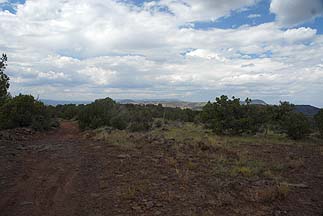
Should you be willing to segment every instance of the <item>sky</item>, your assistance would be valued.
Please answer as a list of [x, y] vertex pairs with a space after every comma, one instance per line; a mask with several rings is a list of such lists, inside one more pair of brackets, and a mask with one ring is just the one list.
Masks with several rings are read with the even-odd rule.
[[8, 67], [6, 72], [11, 78], [10, 92], [13, 96], [20, 93], [33, 95], [44, 99], [65, 100], [91, 100], [108, 97], [116, 99], [176, 99], [190, 101], [211, 101], [223, 94], [243, 98], [261, 99], [273, 104], [286, 100], [296, 104], [310, 104], [323, 108], [323, 0], [150, 0], [0, 0], [0, 51], [8, 55]]

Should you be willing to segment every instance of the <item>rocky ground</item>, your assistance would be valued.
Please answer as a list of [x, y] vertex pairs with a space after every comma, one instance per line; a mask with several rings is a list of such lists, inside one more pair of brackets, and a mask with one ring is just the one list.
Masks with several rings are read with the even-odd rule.
[[0, 137], [0, 216], [76, 215], [85, 216], [122, 215], [266, 215], [285, 215], [300, 216], [323, 215], [323, 145], [319, 143], [303, 144], [281, 144], [266, 142], [261, 144], [253, 143], [236, 144], [219, 142], [215, 145], [200, 141], [171, 139], [162, 135], [146, 134], [124, 134], [131, 143], [128, 147], [124, 145], [114, 145], [115, 137], [96, 140], [79, 132], [75, 122], [61, 122], [61, 129], [43, 134], [37, 134], [27, 131], [22, 139], [6, 134]]

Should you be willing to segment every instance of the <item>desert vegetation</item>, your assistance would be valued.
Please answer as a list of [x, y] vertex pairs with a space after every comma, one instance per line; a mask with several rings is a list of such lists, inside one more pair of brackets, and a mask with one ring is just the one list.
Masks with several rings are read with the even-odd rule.
[[315, 121], [321, 136], [323, 137], [323, 109], [321, 109], [315, 116]]
[[[190, 122], [212, 130], [215, 134], [222, 135], [246, 136], [261, 135], [265, 136], [269, 134], [286, 135], [292, 139], [306, 139], [309, 135], [314, 133], [319, 130], [321, 121], [320, 112], [315, 118], [306, 116], [301, 113], [295, 112], [293, 105], [287, 102], [282, 102], [278, 105], [254, 105], [250, 104], [250, 99], [246, 99], [244, 104], [237, 98], [230, 99], [226, 96], [221, 96], [213, 102], [208, 102], [201, 111], [187, 109], [163, 107], [162, 105], [151, 105], [119, 104], [110, 98], [100, 99], [88, 105], [60, 105], [53, 108], [55, 115], [62, 118], [78, 120], [81, 130], [92, 129], [96, 129], [102, 127], [110, 127], [113, 129], [133, 131], [148, 131], [154, 126], [160, 127], [169, 121]], [[315, 124], [310, 123], [315, 121]]]
[[[303, 139], [308, 137], [312, 133], [316, 131], [322, 133], [322, 109], [314, 118], [305, 116], [303, 114], [295, 112], [293, 105], [287, 102], [281, 102], [280, 105], [252, 105], [249, 97], [242, 103], [239, 98], [232, 97], [231, 99], [224, 95], [218, 98], [213, 102], [208, 102], [201, 111], [187, 109], [164, 107], [161, 104], [157, 105], [147, 105], [119, 104], [110, 98], [100, 99], [88, 105], [77, 105], [73, 104], [53, 106], [45, 106], [41, 101], [37, 100], [31, 95], [19, 95], [12, 98], [8, 91], [10, 85], [9, 78], [5, 73], [7, 56], [3, 53], [0, 63], [0, 129], [6, 129], [20, 127], [31, 127], [37, 130], [48, 130], [53, 126], [57, 126], [57, 122], [54, 118], [73, 119], [78, 120], [79, 126], [82, 130], [89, 129], [96, 129], [102, 127], [109, 127], [120, 130], [139, 131], [147, 131], [152, 128], [154, 119], [159, 119], [154, 125], [161, 126], [169, 120], [183, 122], [193, 122], [197, 124], [203, 124], [204, 127], [210, 129], [215, 133], [219, 135], [249, 135], [274, 133], [279, 134], [284, 134], [293, 139]], [[310, 122], [316, 122], [311, 125]]]
[[[96, 100], [90, 104], [78, 105], [73, 104], [48, 106], [30, 95], [18, 95], [13, 97], [8, 93], [10, 79], [5, 73], [7, 56], [3, 55], [0, 62], [0, 129], [6, 132], [0, 134], [0, 163], [4, 165], [0, 169], [6, 176], [1, 178], [0, 190], [4, 198], [0, 200], [0, 210], [8, 215], [23, 215], [28, 211], [32, 216], [34, 212], [45, 214], [50, 210], [56, 213], [64, 211], [73, 212], [69, 215], [89, 215], [95, 211], [98, 215], [134, 215], [142, 214], [153, 215], [213, 215], [219, 212], [223, 215], [301, 215], [315, 215], [322, 210], [322, 159], [323, 111], [318, 112], [315, 116], [307, 116], [295, 111], [293, 104], [282, 102], [278, 105], [254, 105], [248, 97], [244, 102], [234, 97], [222, 96], [210, 101], [200, 110], [173, 108], [150, 104], [121, 104], [108, 97]], [[10, 129], [25, 127], [37, 131], [39, 136], [19, 137], [19, 132]], [[15, 188], [17, 196], [12, 197], [11, 188]], [[22, 199], [33, 197], [32, 201]], [[19, 188], [29, 188], [24, 192]]]

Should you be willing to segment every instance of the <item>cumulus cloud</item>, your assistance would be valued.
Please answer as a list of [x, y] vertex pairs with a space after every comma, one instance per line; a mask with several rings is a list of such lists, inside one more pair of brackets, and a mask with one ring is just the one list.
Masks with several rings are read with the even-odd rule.
[[188, 22], [214, 20], [220, 17], [224, 16], [229, 15], [231, 11], [241, 9], [256, 4], [260, 0], [233, 0], [229, 1], [225, 0], [216, 0], [218, 1], [210, 0], [202, 0], [204, 1], [198, 0], [162, 0], [157, 4], [167, 7], [168, 10], [178, 17]]
[[[283, 30], [275, 22], [262, 24], [257, 26], [245, 26], [235, 29], [206, 29], [198, 30], [191, 26], [182, 27], [193, 20], [206, 20], [225, 15], [234, 10], [254, 4], [254, 1], [218, 1], [219, 7], [211, 1], [197, 1], [193, 0], [181, 1], [151, 1], [139, 6], [124, 1], [74, 0], [27, 0], [25, 4], [18, 4], [16, 15], [5, 11], [0, 12], [0, 50], [7, 53], [9, 58], [8, 72], [12, 83], [10, 91], [14, 94], [22, 93], [39, 94], [41, 98], [64, 99], [92, 99], [109, 96], [115, 98], [176, 98], [188, 100], [209, 100], [221, 94], [231, 94], [242, 97], [262, 98], [271, 102], [297, 97], [300, 101], [309, 97], [308, 92], [322, 91], [323, 37], [317, 34], [315, 29], [302, 27]], [[180, 7], [188, 8], [187, 12]], [[167, 6], [168, 10], [162, 7]]]
[[284, 38], [290, 42], [294, 42], [311, 41], [315, 36], [317, 31], [315, 30], [314, 29], [301, 27], [302, 28], [293, 29], [289, 29], [284, 32]]
[[191, 51], [186, 54], [186, 56], [195, 57], [204, 58], [210, 60], [215, 60], [223, 62], [224, 62], [227, 60], [223, 57], [222, 57], [216, 53], [208, 51], [208, 50], [201, 49], [197, 49], [192, 51]]
[[322, 16], [323, 14], [323, 1], [321, 0], [283, 0], [285, 1], [277, 0], [273, 0], [271, 1], [270, 10], [271, 12], [276, 14], [278, 20], [282, 25], [291, 26], [292, 26], [309, 21], [315, 18], [315, 17]]

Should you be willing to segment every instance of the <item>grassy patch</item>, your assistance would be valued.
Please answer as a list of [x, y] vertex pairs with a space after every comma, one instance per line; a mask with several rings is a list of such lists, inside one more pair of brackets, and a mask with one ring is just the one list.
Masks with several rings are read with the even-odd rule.
[[152, 131], [152, 135], [159, 136], [157, 135], [162, 135], [167, 139], [175, 139], [175, 141], [180, 142], [184, 142], [191, 141], [196, 142], [200, 141], [205, 140], [206, 136], [207, 130], [203, 129], [202, 125], [198, 125], [191, 123], [180, 123], [172, 122], [167, 125], [166, 124], [163, 128], [159, 128]]
[[241, 166], [237, 166], [239, 167], [234, 167], [231, 172], [233, 176], [240, 175], [244, 176], [245, 177], [251, 177], [253, 174], [253, 170], [249, 167]]
[[269, 171], [267, 170], [264, 162], [257, 160], [243, 159], [239, 159], [236, 163], [231, 169], [231, 172], [230, 172], [232, 176], [237, 176], [239, 175], [244, 177], [263, 176], [265, 171]]
[[86, 132], [86, 136], [90, 137], [92, 139], [106, 142], [108, 144], [128, 149], [128, 148], [132, 148], [135, 146], [133, 137], [134, 137], [133, 133], [129, 133], [128, 131], [124, 130], [112, 130], [108, 128], [103, 127], [89, 132]]
[[220, 136], [216, 135], [210, 130], [206, 129], [201, 125], [196, 124], [192, 123], [187, 123], [173, 122], [169, 121], [169, 123], [160, 128], [156, 128], [150, 133], [154, 136], [158, 136], [162, 135], [167, 139], [173, 139], [177, 142], [184, 143], [194, 143], [203, 142], [212, 145], [220, 145], [226, 147], [236, 147], [240, 145], [248, 144], [257, 145], [277, 145], [281, 144], [288, 145], [302, 145], [306, 144], [311, 143], [311, 140], [306, 140], [296, 141], [288, 139], [286, 136], [277, 134], [270, 134], [266, 136], [262, 134], [251, 136]]

